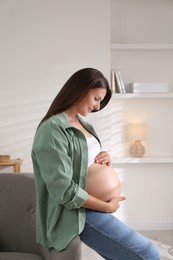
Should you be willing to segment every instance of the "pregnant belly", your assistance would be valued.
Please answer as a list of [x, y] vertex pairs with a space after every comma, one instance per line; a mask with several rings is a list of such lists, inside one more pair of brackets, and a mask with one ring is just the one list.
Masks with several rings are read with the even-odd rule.
[[109, 166], [104, 165], [95, 163], [94, 163], [89, 166], [88, 170], [87, 179], [87, 185], [86, 189], [89, 194], [95, 197], [105, 201], [108, 201], [113, 198], [121, 196], [120, 195], [120, 182], [117, 173]]

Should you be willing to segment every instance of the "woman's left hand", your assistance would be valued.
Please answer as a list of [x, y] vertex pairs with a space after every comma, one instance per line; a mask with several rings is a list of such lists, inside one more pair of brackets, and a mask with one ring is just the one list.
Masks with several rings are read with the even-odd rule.
[[109, 154], [105, 151], [103, 151], [99, 153], [95, 158], [95, 162], [100, 164], [104, 164], [108, 166], [110, 166], [111, 163]]

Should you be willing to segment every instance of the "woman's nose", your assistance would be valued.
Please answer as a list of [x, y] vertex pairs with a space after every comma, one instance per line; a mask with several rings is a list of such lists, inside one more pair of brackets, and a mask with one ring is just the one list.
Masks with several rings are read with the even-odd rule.
[[100, 108], [100, 104], [97, 104], [94, 106], [94, 110], [99, 110]]

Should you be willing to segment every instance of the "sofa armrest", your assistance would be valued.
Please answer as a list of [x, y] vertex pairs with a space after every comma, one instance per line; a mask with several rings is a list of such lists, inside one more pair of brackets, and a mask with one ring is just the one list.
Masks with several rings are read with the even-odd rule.
[[46, 260], [67, 260], [71, 259], [76, 260], [81, 260], [81, 242], [79, 235], [72, 240], [66, 249], [60, 252], [54, 249], [48, 249], [41, 246], [40, 247], [40, 255]]

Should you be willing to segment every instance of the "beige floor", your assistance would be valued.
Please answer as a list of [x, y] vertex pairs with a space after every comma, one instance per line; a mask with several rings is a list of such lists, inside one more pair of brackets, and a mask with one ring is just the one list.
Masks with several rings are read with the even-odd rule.
[[[173, 230], [161, 231], [155, 230], [153, 231], [140, 231], [140, 233], [153, 240], [153, 241], [159, 248], [161, 255], [161, 260], [173, 260]], [[82, 253], [83, 257], [82, 260], [103, 260], [103, 258], [101, 257], [95, 252], [83, 244], [82, 247]]]

